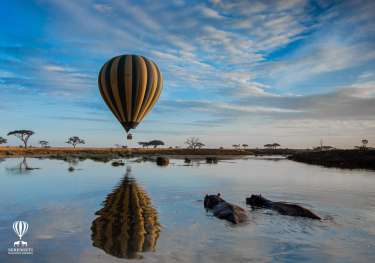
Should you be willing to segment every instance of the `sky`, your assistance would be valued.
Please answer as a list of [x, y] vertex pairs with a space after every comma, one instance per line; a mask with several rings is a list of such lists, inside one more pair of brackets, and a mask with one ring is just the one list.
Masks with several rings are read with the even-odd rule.
[[169, 146], [183, 146], [186, 139], [191, 136], [199, 137], [207, 147], [228, 147], [234, 144], [247, 144], [251, 147], [262, 147], [267, 143], [279, 142], [283, 147], [300, 148], [317, 146], [321, 140], [327, 145], [343, 148], [351, 148], [367, 137], [370, 146], [375, 146], [375, 1], [316, 1], [294, 0], [266, 1], [226, 1], [222, 0], [200, 1], [176, 0], [165, 1], [143, 0], [118, 0], [106, 1], [84, 0], [14, 0], [0, 2], [0, 16], [3, 22], [0, 31], [0, 136], [8, 138], [8, 145], [19, 145], [18, 139], [5, 136], [9, 131], [17, 129], [30, 129], [36, 132], [30, 143], [36, 146], [39, 140], [48, 140], [52, 146], [63, 146], [69, 136], [79, 136], [86, 140], [88, 146], [112, 146], [116, 144], [127, 144], [124, 131], [105, 105], [98, 90], [97, 75], [102, 65], [113, 56], [124, 54], [142, 55], [156, 62], [164, 77], [163, 91], [157, 104], [133, 133], [133, 140], [129, 144], [160, 138]]

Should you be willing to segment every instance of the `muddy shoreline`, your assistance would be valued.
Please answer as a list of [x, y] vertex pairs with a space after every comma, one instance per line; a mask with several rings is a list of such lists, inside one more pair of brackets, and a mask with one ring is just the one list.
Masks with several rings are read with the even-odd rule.
[[300, 152], [289, 156], [288, 159], [295, 161], [314, 165], [318, 165], [326, 167], [330, 167], [346, 169], [360, 169], [375, 170], [375, 150], [332, 150], [328, 151], [318, 151]]
[[278, 149], [274, 150], [266, 149], [243, 149], [239, 150], [231, 149], [198, 149], [194, 150], [190, 149], [150, 148], [80, 148], [75, 149], [62, 147], [46, 148], [34, 148], [0, 147], [0, 158], [6, 158], [29, 157], [44, 159], [54, 159], [68, 161], [74, 159], [82, 161], [88, 159], [101, 162], [108, 162], [114, 159], [125, 158], [140, 158], [146, 160], [153, 160], [160, 156], [173, 159], [206, 160], [212, 158], [216, 160], [222, 160], [246, 158], [248, 156], [284, 156], [290, 160], [315, 165], [346, 169], [362, 169], [375, 170], [375, 150], [343, 150], [315, 151], [304, 149]]
[[69, 161], [67, 160], [74, 159], [83, 160], [90, 159], [96, 161], [106, 162], [120, 158], [129, 158], [138, 157], [148, 159], [155, 159], [160, 156], [177, 159], [189, 159], [193, 160], [198, 159], [205, 159], [208, 157], [213, 157], [221, 160], [228, 159], [233, 159], [245, 157], [249, 155], [253, 155], [252, 151], [246, 150], [220, 149], [199, 149], [195, 150], [187, 149], [173, 149], [159, 148], [161, 149], [133, 148], [126, 149], [120, 148], [75, 148], [77, 149], [69, 148], [30, 148], [2, 147], [0, 150], [0, 158], [7, 158], [28, 157], [44, 159], [55, 159]]

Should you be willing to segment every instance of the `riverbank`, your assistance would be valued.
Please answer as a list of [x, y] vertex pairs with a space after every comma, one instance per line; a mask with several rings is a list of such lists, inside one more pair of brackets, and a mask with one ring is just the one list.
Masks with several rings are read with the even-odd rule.
[[220, 157], [241, 156], [252, 155], [253, 153], [249, 150], [221, 149], [195, 149], [197, 150], [188, 149], [152, 148], [91, 148], [87, 147], [75, 148], [60, 147], [42, 148], [31, 148], [7, 147], [0, 147], [0, 158], [7, 158], [23, 156], [30, 157], [52, 158], [59, 159], [69, 157], [78, 157], [88, 159], [112, 159], [121, 157], [136, 156], [172, 156], [178, 158], [183, 158], [187, 157], [196, 158], [205, 158], [211, 156]]
[[64, 147], [36, 148], [0, 147], [0, 158], [27, 157], [57, 159], [68, 161], [72, 159], [76, 159], [83, 160], [88, 159], [105, 162], [118, 158], [139, 157], [146, 159], [154, 159], [158, 156], [163, 156], [169, 158], [197, 160], [211, 158], [218, 160], [241, 158], [247, 156], [267, 156], [276, 155], [285, 156], [289, 159], [295, 161], [309, 164], [348, 169], [366, 169], [375, 170], [375, 150], [341, 150], [319, 151], [314, 151], [306, 149], [215, 149], [198, 149], [194, 150], [190, 149], [152, 148], [96, 148], [88, 147], [72, 148]]
[[348, 169], [366, 169], [375, 170], [375, 150], [331, 150], [329, 151], [308, 151], [295, 153], [289, 156], [288, 159], [309, 164], [325, 166], [326, 167], [332, 167]]

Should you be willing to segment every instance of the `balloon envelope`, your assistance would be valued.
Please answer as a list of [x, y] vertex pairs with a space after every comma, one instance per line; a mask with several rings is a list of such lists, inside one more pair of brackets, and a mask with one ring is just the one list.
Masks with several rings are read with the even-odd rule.
[[142, 56], [132, 55], [121, 55], [113, 58], [106, 62], [102, 67], [99, 74], [98, 81], [100, 92], [105, 102], [115, 116], [127, 132], [131, 129], [133, 129], [142, 121], [145, 116], [153, 107], [157, 101], [161, 93], [163, 82], [163, 78], [161, 73], [156, 64], [152, 61]]
[[14, 231], [20, 239], [21, 239], [23, 235], [27, 232], [28, 228], [28, 223], [24, 221], [15, 221], [13, 224], [13, 229]]

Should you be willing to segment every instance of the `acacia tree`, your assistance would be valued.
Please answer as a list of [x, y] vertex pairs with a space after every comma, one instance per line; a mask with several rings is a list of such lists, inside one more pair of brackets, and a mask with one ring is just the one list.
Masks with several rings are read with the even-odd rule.
[[139, 145], [143, 147], [141, 148], [148, 147], [149, 146], [149, 142], [138, 142]]
[[70, 137], [66, 143], [69, 144], [73, 145], [74, 149], [76, 146], [76, 145], [81, 144], [85, 144], [85, 141], [77, 136], [72, 136], [74, 137]]
[[281, 145], [277, 143], [273, 143], [271, 144], [265, 144], [264, 147], [270, 149], [274, 149], [274, 150]]
[[242, 146], [245, 150], [246, 148], [247, 150], [248, 144], [242, 144]]
[[201, 142], [198, 142], [196, 146], [196, 148], [200, 149], [206, 145]]
[[235, 144], [231, 146], [234, 147], [232, 148], [239, 149], [240, 145], [239, 144]]
[[187, 148], [191, 149], [195, 149], [194, 150], [200, 147], [204, 146], [204, 145], [200, 140], [198, 137], [191, 137], [189, 138], [185, 141], [185, 145], [186, 143], [188, 147]]
[[39, 144], [42, 145], [40, 146], [45, 148], [48, 147], [49, 143], [49, 142], [45, 140], [41, 140], [40, 142], [39, 140]]
[[19, 139], [24, 143], [24, 148], [27, 148], [27, 143], [29, 139], [34, 133], [33, 131], [29, 130], [15, 130], [13, 131], [12, 131], [7, 134], [8, 136], [13, 135], [17, 137]]
[[157, 148], [157, 146], [165, 145], [163, 141], [159, 140], [151, 140], [153, 141], [149, 141], [147, 144], [147, 146], [154, 146], [152, 147]]
[[274, 143], [271, 145], [274, 150], [278, 147], [280, 147], [280, 144], [276, 143]]
[[362, 139], [361, 143], [362, 141], [362, 148], [365, 149], [367, 148], [368, 140], [366, 139]]
[[0, 136], [0, 144], [4, 144], [7, 143], [7, 140], [4, 138]]

